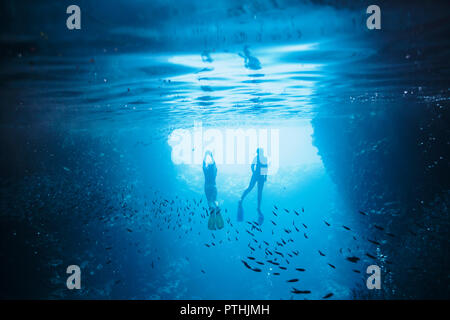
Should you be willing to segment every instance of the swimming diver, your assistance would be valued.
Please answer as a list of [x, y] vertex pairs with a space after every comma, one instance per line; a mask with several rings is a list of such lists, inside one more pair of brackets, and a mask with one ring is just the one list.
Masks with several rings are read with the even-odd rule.
[[242, 218], [243, 212], [242, 203], [244, 199], [253, 188], [258, 183], [258, 198], [257, 202], [258, 220], [258, 224], [262, 225], [264, 218], [262, 214], [261, 209], [262, 192], [264, 184], [267, 179], [267, 169], [268, 171], [267, 157], [264, 156], [264, 152], [263, 148], [257, 148], [256, 155], [251, 165], [252, 175], [248, 188], [244, 192], [241, 197], [238, 208], [238, 220], [242, 221], [243, 217]]
[[212, 230], [221, 229], [224, 227], [224, 222], [222, 217], [220, 211], [217, 200], [217, 194], [216, 181], [217, 169], [216, 164], [211, 151], [206, 151], [203, 161], [203, 171], [205, 178], [205, 193], [208, 203], [210, 215], [208, 222], [208, 229]]

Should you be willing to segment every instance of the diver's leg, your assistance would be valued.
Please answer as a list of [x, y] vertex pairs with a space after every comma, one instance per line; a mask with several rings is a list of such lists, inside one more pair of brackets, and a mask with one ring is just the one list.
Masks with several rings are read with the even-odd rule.
[[264, 179], [260, 177], [258, 180], [258, 201], [257, 208], [259, 212], [260, 210], [262, 198], [262, 194], [264, 183]]
[[210, 186], [206, 187], [205, 185], [205, 192], [208, 203], [209, 211], [210, 216], [208, 220], [208, 229], [213, 230], [215, 230], [215, 202], [214, 191]]
[[252, 175], [252, 177], [248, 187], [244, 192], [241, 197], [241, 201], [245, 200], [244, 199], [253, 188], [255, 185], [257, 181], [255, 175]]
[[264, 178], [260, 177], [259, 176], [258, 183], [258, 202], [257, 207], [258, 215], [258, 219], [257, 223], [260, 225], [262, 225], [264, 221], [264, 217], [261, 211], [262, 192], [263, 190], [264, 182]]

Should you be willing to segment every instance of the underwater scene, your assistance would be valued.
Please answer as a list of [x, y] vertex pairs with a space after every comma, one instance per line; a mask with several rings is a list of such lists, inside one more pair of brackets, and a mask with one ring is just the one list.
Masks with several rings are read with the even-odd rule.
[[0, 152], [1, 299], [231, 299], [235, 300], [372, 299], [450, 299], [449, 225], [450, 135], [449, 128], [450, 70], [449, 5], [447, 1], [281, 0], [196, 0], [38, 1], [1, 1], [0, 60]]

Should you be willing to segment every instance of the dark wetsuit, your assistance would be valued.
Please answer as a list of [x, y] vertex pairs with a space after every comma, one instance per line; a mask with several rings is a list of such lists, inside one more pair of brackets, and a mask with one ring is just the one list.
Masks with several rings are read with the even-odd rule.
[[[263, 187], [267, 177], [267, 160], [265, 157], [265, 163], [261, 163], [261, 162], [258, 155], [253, 162], [252, 165], [253, 173], [248, 187], [244, 192], [242, 196], [243, 200], [247, 195], [253, 188], [257, 183], [258, 185], [258, 209], [260, 209], [262, 194]], [[253, 168], [254, 165], [254, 170]]]
[[205, 178], [205, 192], [208, 203], [215, 202], [217, 198], [217, 191], [215, 179], [216, 179], [217, 172], [217, 168], [215, 162], [206, 166], [205, 162], [203, 162], [203, 170]]

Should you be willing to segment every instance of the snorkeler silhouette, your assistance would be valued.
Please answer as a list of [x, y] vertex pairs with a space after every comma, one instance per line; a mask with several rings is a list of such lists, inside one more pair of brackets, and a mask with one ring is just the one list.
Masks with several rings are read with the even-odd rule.
[[217, 168], [211, 151], [206, 151], [203, 161], [203, 171], [205, 178], [205, 193], [208, 203], [210, 215], [208, 222], [208, 229], [212, 230], [221, 229], [225, 226], [220, 211], [217, 200], [217, 191], [216, 182]]
[[242, 221], [243, 217], [243, 210], [242, 203], [244, 199], [257, 183], [258, 185], [258, 198], [257, 202], [258, 220], [258, 224], [261, 225], [264, 220], [264, 216], [262, 215], [261, 208], [262, 193], [264, 184], [267, 179], [267, 172], [268, 168], [267, 159], [264, 155], [264, 151], [262, 148], [258, 148], [256, 152], [257, 153], [251, 165], [252, 175], [248, 188], [243, 193], [239, 202], [238, 211], [238, 221]]

